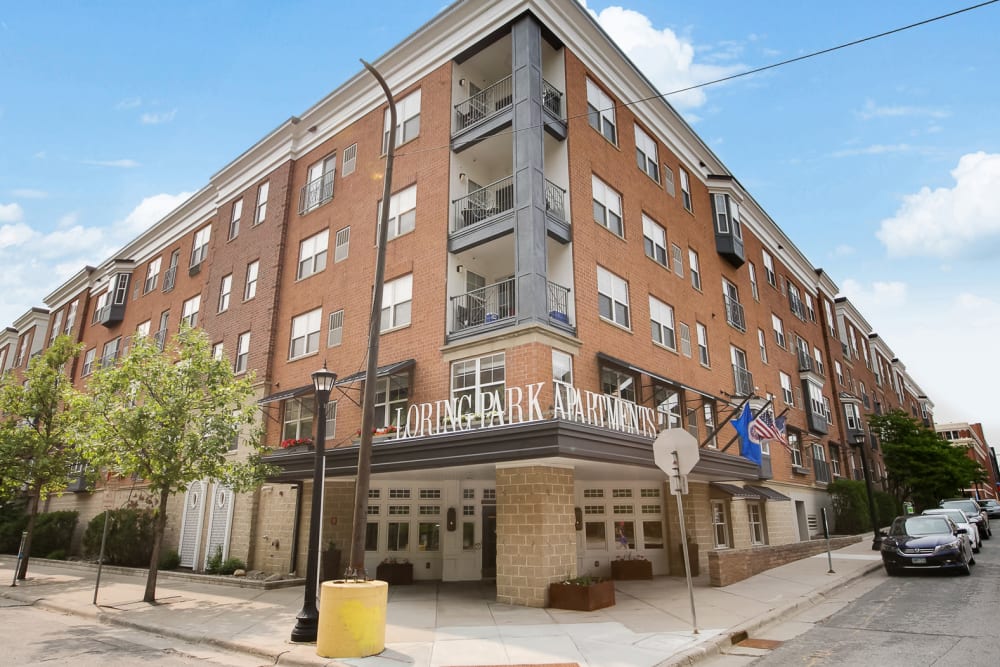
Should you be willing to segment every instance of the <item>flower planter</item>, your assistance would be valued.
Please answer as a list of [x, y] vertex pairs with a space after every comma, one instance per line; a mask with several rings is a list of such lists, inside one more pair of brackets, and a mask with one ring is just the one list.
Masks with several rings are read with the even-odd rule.
[[582, 611], [591, 611], [615, 605], [614, 588], [614, 582], [610, 580], [606, 580], [585, 584], [562, 582], [549, 584], [549, 608]]
[[407, 585], [413, 583], [413, 567], [412, 563], [382, 563], [377, 566], [376, 573], [376, 579], [395, 585]]
[[612, 578], [616, 580], [634, 580], [651, 579], [653, 578], [651, 561], [640, 559], [632, 559], [630, 560], [619, 560], [611, 561], [611, 568]]
[[308, 452], [312, 452], [314, 448], [312, 444], [303, 444], [301, 445], [297, 445], [281, 448], [275, 451], [280, 453], [287, 454], [295, 454]]

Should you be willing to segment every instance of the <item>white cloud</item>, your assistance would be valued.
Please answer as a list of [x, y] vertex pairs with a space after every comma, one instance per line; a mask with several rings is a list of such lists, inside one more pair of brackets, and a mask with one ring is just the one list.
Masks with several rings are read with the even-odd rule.
[[149, 228], [190, 197], [193, 194], [187, 191], [174, 195], [163, 193], [143, 199], [128, 215], [125, 219], [114, 224], [115, 230], [122, 232], [126, 235], [136, 235]]
[[916, 193], [904, 196], [902, 204], [892, 218], [883, 220], [876, 235], [885, 246], [891, 257], [930, 256], [949, 258], [971, 253], [977, 256], [989, 253], [1000, 243], [1000, 207], [996, 207], [996, 194], [1000, 189], [1000, 154], [977, 153], [962, 156], [957, 166], [951, 173], [955, 183], [954, 187], [932, 189], [925, 187]]
[[876, 144], [864, 147], [844, 149], [831, 153], [831, 157], [838, 158], [865, 155], [879, 155], [891, 153], [908, 152], [915, 149], [909, 144], [902, 143], [900, 144]]
[[48, 197], [48, 193], [41, 190], [25, 188], [20, 188], [11, 190], [11, 194], [15, 197], [23, 199], [44, 199]]
[[857, 116], [865, 120], [877, 118], [895, 118], [907, 116], [918, 116], [936, 118], [944, 118], [950, 116], [949, 112], [942, 110], [929, 108], [909, 106], [882, 106], [878, 105], [872, 100], [868, 100], [862, 110], [855, 112]]
[[18, 223], [0, 226], [0, 250], [21, 245], [30, 239], [34, 236], [34, 231], [27, 225], [23, 223]]
[[0, 222], [6, 223], [19, 222], [23, 217], [23, 211], [19, 204], [15, 203], [9, 204], [0, 204]]
[[152, 125], [170, 122], [173, 120], [178, 110], [174, 109], [166, 112], [148, 112], [141, 115], [140, 120], [142, 124]]
[[908, 285], [900, 281], [875, 281], [866, 286], [855, 280], [849, 278], [841, 282], [841, 294], [847, 297], [862, 313], [868, 313], [899, 309], [907, 304]]
[[[731, 75], [744, 69], [741, 65], [717, 65], [695, 62], [695, 47], [692, 42], [682, 38], [669, 28], [656, 29], [648, 17], [636, 11], [617, 6], [607, 7], [598, 13], [588, 8], [585, 1], [581, 0], [582, 4], [641, 71], [645, 73], [657, 88], [664, 94]], [[704, 89], [698, 88], [667, 96], [670, 103], [681, 109], [689, 109], [701, 106], [707, 101]], [[726, 43], [721, 51], [707, 54], [699, 50], [706, 60], [713, 58], [723, 60], [735, 58], [739, 53], [732, 43]]]
[[63, 229], [74, 226], [78, 219], [78, 212], [71, 212], [66, 214], [59, 218], [56, 225], [58, 229]]
[[125, 110], [134, 108], [139, 107], [142, 103], [141, 98], [137, 97], [129, 97], [131, 98], [126, 98], [120, 101], [116, 106], [117, 109]]
[[83, 160], [82, 163], [85, 164], [97, 166], [124, 168], [135, 168], [140, 166], [140, 163], [132, 159], [120, 159], [116, 160]]

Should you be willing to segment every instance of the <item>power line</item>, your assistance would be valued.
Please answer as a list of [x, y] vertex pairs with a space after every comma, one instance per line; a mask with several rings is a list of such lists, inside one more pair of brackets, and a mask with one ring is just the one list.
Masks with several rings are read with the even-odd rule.
[[[759, 73], [855, 46], [946, 19], [1000, 2], [1000, 0], [987, 0], [980, 3], [893, 29], [802, 55], [730, 75], [640, 99], [629, 101], [600, 110], [598, 112], [616, 109], [695, 90]], [[452, 148], [449, 144], [444, 146], [436, 146], [408, 152], [395, 154], [397, 158], [433, 151]], [[525, 128], [498, 133], [492, 136], [511, 135], [518, 131], [536, 129], [541, 126], [530, 126]], [[589, 113], [567, 116], [566, 122], [580, 118], [587, 117]]]

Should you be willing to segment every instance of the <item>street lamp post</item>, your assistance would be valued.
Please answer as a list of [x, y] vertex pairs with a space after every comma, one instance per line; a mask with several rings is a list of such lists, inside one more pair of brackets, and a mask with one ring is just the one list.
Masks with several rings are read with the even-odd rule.
[[296, 617], [296, 623], [291, 634], [291, 642], [316, 642], [317, 635], [319, 612], [316, 605], [319, 553], [319, 538], [322, 509], [322, 490], [325, 459], [326, 419], [326, 409], [330, 394], [337, 377], [335, 373], [328, 371], [324, 363], [323, 368], [312, 373], [316, 404], [316, 436], [314, 446], [314, 462], [312, 496], [305, 587], [303, 605]]
[[867, 491], [869, 512], [873, 531], [873, 535], [872, 550], [880, 550], [881, 544], [881, 537], [879, 530], [876, 510], [874, 501], [873, 490], [865, 445], [866, 438], [864, 433], [858, 433], [851, 436], [852, 443], [858, 450], [860, 454], [863, 474]]

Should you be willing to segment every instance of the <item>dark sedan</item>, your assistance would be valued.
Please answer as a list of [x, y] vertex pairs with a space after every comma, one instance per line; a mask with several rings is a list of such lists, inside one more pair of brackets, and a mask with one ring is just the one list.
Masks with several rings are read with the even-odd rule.
[[958, 527], [944, 515], [927, 515], [923, 516], [900, 516], [894, 520], [887, 535], [882, 539], [881, 554], [886, 573], [893, 577], [909, 569], [953, 569], [964, 575], [970, 574], [970, 566], [975, 562], [966, 530]]
[[978, 502], [983, 509], [987, 512], [988, 517], [991, 519], [1000, 519], [1000, 502], [994, 499], [979, 499]]

